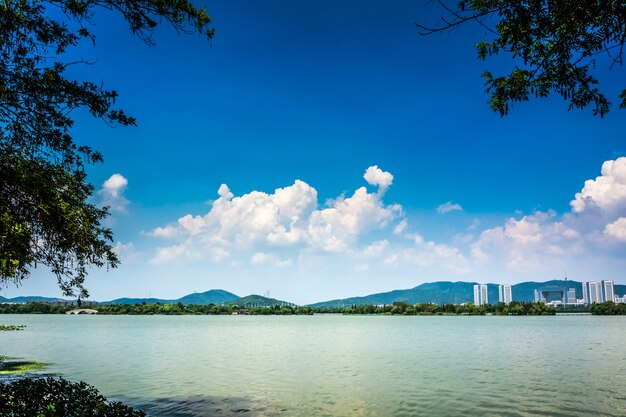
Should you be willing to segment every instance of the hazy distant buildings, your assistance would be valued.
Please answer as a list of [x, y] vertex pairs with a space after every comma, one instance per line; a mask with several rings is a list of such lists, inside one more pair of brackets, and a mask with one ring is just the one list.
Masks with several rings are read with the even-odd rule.
[[478, 306], [479, 304], [480, 306], [480, 292], [479, 285], [475, 285], [473, 286], [474, 294], [474, 305]]
[[602, 286], [600, 281], [596, 281], [598, 282], [589, 282], [589, 304], [597, 303], [601, 303], [603, 302], [602, 291]]
[[499, 298], [499, 302], [502, 303], [509, 304], [512, 300], [512, 286], [509, 284], [505, 284], [503, 285], [499, 285], [498, 288]]
[[614, 281], [610, 281], [606, 280], [608, 281], [603, 281], [604, 287], [604, 301], [610, 301], [614, 302], [615, 300], [614, 285]]
[[488, 299], [488, 288], [486, 284], [481, 284], [480, 287], [480, 301], [481, 305], [484, 305], [489, 304]]
[[575, 288], [569, 288], [567, 294], [567, 299], [566, 303], [569, 304], [577, 304], [576, 292]]
[[488, 288], [486, 284], [482, 284], [480, 285], [474, 285], [473, 289], [474, 291], [474, 304], [477, 305], [484, 305], [489, 304], [488, 299]]
[[582, 301], [585, 304], [601, 303], [607, 301], [616, 302], [617, 299], [615, 294], [614, 281], [610, 280], [601, 280], [603, 281], [585, 282], [582, 283], [583, 297]]
[[626, 302], [626, 294], [621, 299], [615, 292], [615, 285], [613, 280], [603, 280], [599, 281], [582, 281], [582, 299], [577, 299], [577, 290], [575, 287], [566, 289], [559, 285], [553, 285], [543, 288], [534, 290], [534, 298], [535, 302], [542, 302], [551, 305], [567, 304], [568, 305], [586, 305], [596, 303], [602, 303], [607, 301], [618, 302]]
[[509, 284], [505, 284], [503, 287], [504, 297], [504, 301], [502, 301], [506, 304], [510, 304], [512, 301], [512, 286]]

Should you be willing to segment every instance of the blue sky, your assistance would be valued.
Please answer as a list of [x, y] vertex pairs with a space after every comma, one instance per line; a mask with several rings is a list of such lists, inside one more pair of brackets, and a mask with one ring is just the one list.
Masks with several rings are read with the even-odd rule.
[[[206, 3], [217, 33], [210, 43], [198, 36], [181, 35], [165, 25], [153, 33], [157, 46], [149, 47], [131, 36], [123, 21], [107, 12], [96, 15], [97, 46], [84, 45], [75, 55], [98, 61], [93, 65], [72, 68], [74, 77], [100, 81], [120, 93], [119, 106], [138, 118], [138, 128], [111, 128], [78, 112], [74, 134], [77, 142], [90, 144], [104, 154], [106, 163], [90, 168], [90, 178], [100, 191], [93, 200], [116, 207], [110, 220], [123, 262], [117, 271], [93, 271], [86, 285], [96, 300], [127, 296], [177, 297], [195, 291], [221, 288], [243, 295], [270, 291], [272, 296], [302, 303], [408, 287], [435, 280], [511, 282], [557, 278], [565, 274], [579, 280], [608, 278], [625, 283], [626, 198], [626, 143], [623, 131], [624, 112], [616, 108], [603, 120], [592, 116], [591, 111], [567, 110], [567, 104], [558, 97], [515, 105], [505, 119], [489, 110], [480, 73], [487, 68], [498, 75], [514, 65], [509, 57], [478, 61], [474, 45], [486, 35], [481, 27], [469, 25], [452, 32], [426, 37], [419, 36], [413, 22], [434, 23], [443, 11], [428, 1], [377, 2], [373, 1], [255, 1], [231, 0]], [[41, 269], [19, 287], [8, 286], [0, 294], [11, 296], [28, 294], [59, 295], [53, 276]], [[622, 86], [622, 67], [607, 72], [608, 63], [599, 61], [598, 70], [603, 89], [615, 103]], [[274, 192], [282, 187], [289, 196], [285, 204]], [[194, 225], [178, 219], [197, 216]], [[294, 186], [297, 179], [307, 186]]]

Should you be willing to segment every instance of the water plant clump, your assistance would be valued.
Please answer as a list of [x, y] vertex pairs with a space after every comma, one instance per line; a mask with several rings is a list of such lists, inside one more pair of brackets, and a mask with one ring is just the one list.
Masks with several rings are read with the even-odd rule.
[[109, 401], [93, 387], [83, 382], [74, 383], [60, 378], [53, 378], [49, 377], [36, 379], [21, 379], [5, 384], [0, 383], [0, 416], [25, 417], [39, 416], [44, 417], [60, 417], [64, 416], [81, 417], [103, 416], [110, 417], [145, 417], [145, 413], [118, 402]]
[[13, 358], [2, 356], [0, 359], [0, 376], [7, 375], [14, 375], [30, 373], [37, 372], [43, 370], [47, 364], [43, 362], [32, 361], [18, 360], [14, 360], [17, 358]]
[[25, 330], [23, 329], [27, 326], [23, 325], [0, 325], [0, 331], [14, 331]]

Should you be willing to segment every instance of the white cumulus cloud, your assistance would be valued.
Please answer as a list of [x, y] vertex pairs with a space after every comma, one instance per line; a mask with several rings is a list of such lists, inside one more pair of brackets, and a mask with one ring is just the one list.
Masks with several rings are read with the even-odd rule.
[[391, 173], [383, 171], [376, 165], [368, 167], [363, 177], [370, 185], [379, 186], [379, 193], [384, 193], [389, 187], [393, 181], [393, 176]]
[[378, 193], [369, 193], [365, 187], [358, 188], [350, 197], [341, 196], [328, 202], [328, 206], [319, 208], [317, 190], [299, 179], [289, 186], [277, 189], [272, 193], [254, 191], [236, 197], [226, 184], [222, 184], [218, 191], [219, 198], [212, 202], [210, 210], [204, 215], [188, 214], [178, 219], [177, 223], [158, 227], [146, 234], [154, 237], [178, 239], [179, 243], [170, 247], [158, 248], [154, 262], [164, 262], [180, 256], [193, 257], [213, 252], [213, 259], [222, 259], [227, 256], [220, 252], [215, 257], [215, 251], [219, 249], [229, 254], [251, 252], [250, 263], [255, 264], [271, 262], [279, 266], [289, 266], [291, 261], [276, 256], [275, 252], [287, 250], [301, 250], [341, 253], [353, 248], [371, 232], [394, 226], [397, 219], [401, 222], [403, 215], [402, 206], [395, 204], [388, 205], [383, 202], [383, 191], [391, 184], [393, 176], [375, 166], [367, 169], [364, 177], [370, 183], [379, 187]]
[[461, 205], [457, 203], [453, 203], [450, 201], [447, 202], [442, 204], [438, 206], [437, 207], [437, 213], [440, 214], [444, 214], [455, 211], [463, 211], [463, 209]]
[[158, 227], [155, 229], [150, 233], [145, 233], [146, 235], [151, 236], [163, 238], [171, 238], [176, 237], [179, 233], [179, 228], [172, 226], [166, 226], [164, 227]]
[[509, 218], [504, 225], [483, 231], [477, 241], [471, 245], [471, 252], [474, 259], [479, 265], [503, 262], [506, 266], [514, 269], [533, 268], [541, 266], [543, 260], [546, 256], [550, 257], [579, 252], [580, 234], [563, 222], [556, 220], [557, 214], [551, 210], [547, 212], [536, 212], [531, 215], [524, 216], [520, 219]]
[[293, 261], [290, 259], [282, 259], [277, 255], [272, 253], [256, 252], [250, 259], [250, 263], [253, 265], [263, 265], [267, 264], [281, 268], [289, 267], [293, 265]]
[[609, 160], [604, 162], [601, 169], [601, 175], [595, 178], [586, 181], [582, 190], [575, 195], [575, 199], [570, 202], [573, 213], [581, 213], [592, 208], [596, 208], [602, 211], [622, 211], [626, 210], [626, 157], [621, 157], [615, 160]]
[[139, 254], [136, 250], [133, 242], [124, 243], [118, 240], [113, 247], [113, 250], [118, 257], [122, 263], [130, 262], [136, 259]]
[[626, 242], [626, 158], [622, 157], [615, 160], [605, 161], [602, 165], [600, 176], [586, 181], [581, 191], [575, 194], [574, 199], [570, 202], [571, 211], [560, 216], [555, 211], [538, 212], [516, 219], [510, 217], [503, 226], [491, 228], [483, 231], [477, 241], [471, 244], [472, 259], [480, 266], [499, 264], [511, 269], [523, 270], [532, 269], [545, 269], [548, 264], [575, 265], [593, 258], [590, 254], [604, 254], [621, 253], [618, 246]]
[[116, 212], [125, 213], [129, 202], [125, 197], [124, 194], [128, 184], [128, 180], [119, 173], [114, 174], [103, 183], [102, 187], [98, 192], [101, 200], [101, 204], [110, 208], [111, 211]]
[[379, 195], [368, 193], [364, 186], [355, 191], [351, 197], [335, 201], [331, 207], [312, 212], [308, 224], [307, 230], [309, 243], [326, 251], [333, 252], [344, 251], [354, 244], [360, 235], [376, 229], [383, 229], [402, 214], [402, 207], [398, 205], [383, 205]]
[[607, 224], [604, 230], [605, 234], [614, 238], [621, 241], [626, 241], [626, 217], [621, 217], [612, 223]]
[[464, 274], [470, 271], [471, 267], [471, 263], [463, 254], [459, 248], [453, 246], [426, 240], [419, 234], [413, 233], [405, 236], [413, 245], [394, 248], [382, 263], [393, 266], [397, 266], [402, 264], [409, 265], [420, 268], [430, 268], [434, 267], [442, 271], [451, 271], [460, 274]]

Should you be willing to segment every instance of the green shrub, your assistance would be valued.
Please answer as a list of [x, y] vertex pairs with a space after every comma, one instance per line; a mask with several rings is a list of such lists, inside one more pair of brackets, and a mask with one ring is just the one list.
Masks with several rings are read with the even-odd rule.
[[0, 331], [12, 331], [23, 330], [25, 327], [25, 325], [0, 325]]
[[135, 410], [119, 402], [110, 402], [93, 387], [83, 382], [75, 383], [59, 378], [43, 378], [41, 379], [22, 379], [4, 384], [0, 382], [0, 416], [23, 417], [145, 417], [145, 412]]

